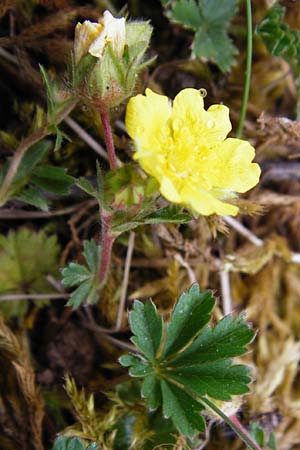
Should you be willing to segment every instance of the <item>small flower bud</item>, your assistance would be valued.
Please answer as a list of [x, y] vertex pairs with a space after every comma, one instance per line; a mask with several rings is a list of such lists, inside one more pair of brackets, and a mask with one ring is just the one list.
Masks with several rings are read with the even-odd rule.
[[125, 18], [115, 18], [109, 11], [105, 11], [103, 16], [97, 24], [87, 20], [82, 23], [78, 23], [75, 29], [74, 51], [73, 86], [86, 102], [100, 109], [106, 109], [117, 105], [130, 96], [134, 88], [138, 72], [146, 66], [149, 61], [143, 62], [144, 55], [149, 45], [153, 27], [146, 21], [126, 23]]

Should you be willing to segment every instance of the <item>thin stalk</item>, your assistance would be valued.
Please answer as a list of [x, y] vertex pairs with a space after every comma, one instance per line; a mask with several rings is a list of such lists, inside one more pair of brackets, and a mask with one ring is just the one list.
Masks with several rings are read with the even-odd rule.
[[68, 299], [70, 296], [70, 294], [64, 293], [59, 293], [39, 294], [25, 294], [21, 293], [19, 294], [13, 294], [1, 295], [0, 298], [0, 302], [5, 301], [9, 301], [30, 300], [43, 300], [48, 299], [52, 300], [61, 299]]
[[122, 286], [122, 290], [120, 298], [116, 323], [116, 330], [120, 330], [122, 325], [123, 315], [124, 312], [127, 293], [128, 286], [129, 276], [133, 251], [134, 250], [135, 232], [131, 231], [129, 236], [128, 243], [127, 255], [126, 256], [124, 273]]
[[249, 449], [254, 450], [262, 450], [260, 446], [257, 444], [253, 438], [234, 415], [230, 418], [227, 416], [212, 402], [208, 398], [200, 397], [199, 399], [201, 403], [208, 407], [212, 410], [219, 416], [232, 428], [242, 441], [246, 444]]
[[107, 215], [102, 211], [100, 211], [101, 221], [102, 226], [101, 237], [101, 259], [99, 273], [99, 279], [101, 283], [106, 281], [109, 269], [113, 244], [115, 239], [111, 232], [111, 216]]
[[111, 170], [116, 170], [117, 168], [117, 162], [114, 145], [111, 127], [110, 125], [109, 116], [108, 110], [104, 109], [100, 111], [100, 115], [103, 126], [104, 134], [105, 141], [107, 149], [109, 162]]
[[242, 134], [247, 108], [248, 101], [249, 97], [250, 87], [251, 74], [252, 58], [252, 43], [253, 39], [252, 26], [252, 19], [251, 0], [246, 0], [246, 5], [247, 27], [247, 43], [246, 66], [244, 87], [242, 103], [238, 125], [236, 134], [237, 138], [240, 138]]

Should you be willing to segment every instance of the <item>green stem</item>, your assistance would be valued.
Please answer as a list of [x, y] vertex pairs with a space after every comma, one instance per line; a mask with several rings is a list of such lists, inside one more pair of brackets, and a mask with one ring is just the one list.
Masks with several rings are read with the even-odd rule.
[[208, 398], [200, 397], [199, 399], [201, 403], [208, 407], [212, 410], [219, 416], [233, 429], [242, 441], [246, 444], [249, 449], [254, 450], [262, 450], [260, 446], [259, 446], [248, 432], [238, 420], [235, 415], [232, 420], [227, 416], [212, 402]]
[[242, 105], [236, 134], [237, 138], [240, 138], [242, 134], [244, 122], [246, 114], [249, 95], [250, 89], [251, 71], [252, 61], [252, 43], [253, 39], [252, 26], [252, 17], [251, 4], [251, 0], [246, 0], [247, 27], [247, 46], [246, 65], [245, 78]]

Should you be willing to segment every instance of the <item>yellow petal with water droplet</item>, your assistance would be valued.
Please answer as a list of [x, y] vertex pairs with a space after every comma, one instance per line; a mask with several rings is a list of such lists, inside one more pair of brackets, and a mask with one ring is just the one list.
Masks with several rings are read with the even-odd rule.
[[231, 129], [231, 124], [229, 118], [229, 109], [223, 105], [213, 105], [205, 112], [203, 105], [203, 99], [197, 89], [185, 89], [176, 96], [172, 108], [168, 101], [167, 97], [156, 94], [147, 88], [146, 96], [138, 95], [129, 101], [126, 114], [126, 124], [129, 135], [134, 139], [137, 150], [134, 157], [145, 171], [156, 178], [160, 184], [160, 190], [163, 196], [170, 201], [184, 205], [204, 215], [216, 214], [223, 215], [236, 215], [239, 207], [225, 202], [228, 199], [234, 197], [234, 192], [245, 192], [258, 183], [260, 172], [259, 166], [252, 162], [255, 152], [248, 142], [226, 137]]

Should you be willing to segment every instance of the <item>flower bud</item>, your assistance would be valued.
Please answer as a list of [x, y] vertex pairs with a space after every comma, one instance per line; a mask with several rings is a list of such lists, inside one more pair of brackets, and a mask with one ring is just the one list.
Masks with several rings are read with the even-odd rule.
[[109, 11], [105, 11], [103, 16], [97, 24], [87, 20], [82, 23], [78, 23], [75, 29], [74, 52], [73, 85], [87, 102], [100, 109], [116, 106], [131, 95], [134, 88], [137, 74], [149, 61], [143, 62], [144, 55], [149, 45], [152, 32], [152, 28], [148, 22], [143, 21], [126, 23], [125, 18], [115, 18]]

